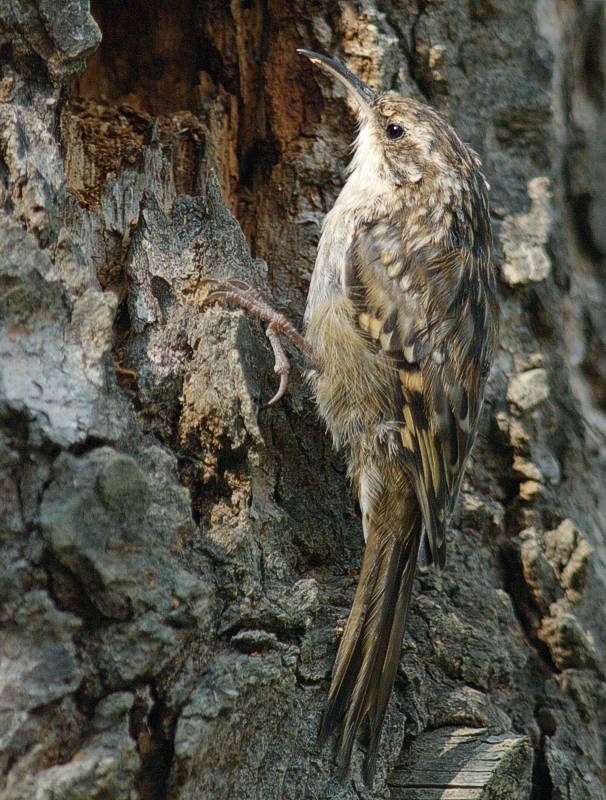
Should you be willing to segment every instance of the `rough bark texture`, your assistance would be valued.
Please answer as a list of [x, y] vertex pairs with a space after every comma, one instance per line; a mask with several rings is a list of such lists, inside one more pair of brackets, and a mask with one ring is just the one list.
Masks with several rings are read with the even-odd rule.
[[[566, 3], [553, 0], [338, 0], [334, 2], [99, 0], [90, 11], [86, 1], [20, 0], [0, 5], [0, 453], [2, 512], [0, 575], [0, 792], [6, 800], [257, 798], [525, 799], [604, 798], [606, 714], [606, 462], [606, 202], [604, 5], [594, 0]], [[352, 599], [362, 544], [359, 519], [340, 456], [334, 453], [296, 369], [288, 396], [276, 409], [263, 407], [277, 383], [262, 328], [239, 311], [195, 308], [206, 292], [205, 278], [239, 277], [259, 287], [299, 323], [321, 222], [342, 184], [355, 124], [342, 94], [296, 57], [299, 45], [338, 55], [374, 86], [399, 90], [437, 105], [481, 154], [490, 180], [503, 310], [502, 336], [478, 443], [452, 526], [446, 574], [420, 570], [373, 792], [360, 782], [356, 760], [352, 781], [341, 787], [333, 781], [330, 755], [314, 743], [338, 636]]]

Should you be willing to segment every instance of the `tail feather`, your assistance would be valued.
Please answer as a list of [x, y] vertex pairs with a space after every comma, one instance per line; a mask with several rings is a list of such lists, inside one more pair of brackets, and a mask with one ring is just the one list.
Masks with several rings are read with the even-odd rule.
[[336, 659], [328, 702], [320, 734], [321, 742], [338, 730], [337, 761], [340, 777], [346, 777], [357, 733], [362, 733], [366, 746], [364, 773], [367, 784], [372, 782], [383, 721], [395, 679], [415, 572], [422, 527], [419, 513], [416, 509], [395, 536], [391, 531], [387, 534], [370, 523], [366, 548], [356, 595]]
[[384, 658], [383, 669], [378, 679], [376, 697], [369, 709], [368, 722], [368, 737], [366, 743], [366, 754], [364, 767], [365, 781], [371, 785], [374, 775], [382, 726], [400, 661], [401, 647], [406, 625], [408, 609], [415, 575], [418, 555], [419, 539], [414, 536], [415, 541], [402, 548], [399, 565], [400, 569], [399, 590], [395, 606], [391, 628], [388, 637], [388, 644]]

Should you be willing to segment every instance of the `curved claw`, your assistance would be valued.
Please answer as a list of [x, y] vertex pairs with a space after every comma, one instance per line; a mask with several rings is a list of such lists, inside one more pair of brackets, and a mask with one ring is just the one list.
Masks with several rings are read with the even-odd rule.
[[245, 292], [237, 287], [230, 284], [216, 282], [215, 286], [200, 303], [200, 306], [203, 307], [208, 304], [223, 299], [232, 300], [236, 302], [240, 299], [248, 299], [248, 290]]
[[223, 295], [220, 293], [212, 292], [198, 304], [200, 309], [205, 309], [209, 306], [223, 298]]
[[277, 329], [276, 322], [271, 322], [266, 329], [266, 335], [271, 345], [274, 354], [275, 362], [274, 369], [275, 373], [280, 375], [280, 383], [276, 393], [266, 405], [271, 406], [278, 402], [284, 395], [288, 386], [288, 382], [290, 369], [290, 363], [282, 346]]
[[280, 383], [277, 391], [271, 399], [266, 405], [268, 406], [272, 406], [282, 399], [287, 389], [288, 385], [289, 370], [288, 369], [280, 373]]
[[236, 288], [247, 292], [251, 287], [250, 284], [243, 280], [236, 278], [225, 280], [221, 280], [214, 278], [205, 278], [203, 283], [208, 284], [214, 284], [227, 290], [231, 288]]
[[200, 304], [202, 307], [210, 302], [220, 299], [224, 297], [227, 290], [217, 288], [208, 293], [208, 295], [202, 300]]
[[226, 282], [221, 282], [215, 279], [208, 279], [206, 283], [211, 284], [212, 288], [204, 299], [200, 304], [201, 308], [222, 298], [240, 305], [250, 311], [254, 311], [253, 306], [258, 305], [267, 306], [266, 302], [259, 291], [255, 289], [245, 282], [238, 279]]
[[252, 288], [249, 283], [241, 279], [233, 278], [223, 284], [223, 285], [228, 286], [235, 287], [243, 291], [247, 292], [251, 291]]

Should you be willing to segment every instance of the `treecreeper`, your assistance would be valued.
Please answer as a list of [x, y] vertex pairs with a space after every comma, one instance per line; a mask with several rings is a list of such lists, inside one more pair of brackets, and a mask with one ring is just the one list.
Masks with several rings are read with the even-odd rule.
[[359, 127], [348, 179], [324, 222], [306, 305], [304, 337], [256, 293], [234, 284], [217, 284], [207, 300], [225, 299], [245, 308], [269, 323], [267, 334], [274, 349], [281, 386], [273, 402], [285, 391], [289, 367], [279, 337], [290, 336], [312, 361], [309, 377], [320, 413], [336, 445], [346, 453], [350, 477], [357, 489], [366, 544], [357, 590], [337, 654], [320, 735], [322, 741], [334, 736], [339, 773], [346, 776], [356, 740], [364, 748], [364, 779], [372, 784], [384, 717], [395, 680], [419, 552], [441, 570], [445, 567], [447, 526], [475, 437], [498, 332], [498, 309], [495, 271], [491, 258], [491, 232], [486, 183], [478, 156], [466, 146], [441, 114], [426, 105], [392, 92], [375, 92], [336, 60], [307, 50], [298, 51], [345, 86], [356, 105]]

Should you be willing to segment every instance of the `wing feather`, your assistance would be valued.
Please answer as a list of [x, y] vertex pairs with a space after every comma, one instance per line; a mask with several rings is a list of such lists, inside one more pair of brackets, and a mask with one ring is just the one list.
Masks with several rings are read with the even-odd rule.
[[388, 391], [391, 401], [392, 424], [399, 430], [401, 445], [400, 457], [407, 466], [419, 504], [432, 558], [440, 570], [445, 563], [447, 521], [458, 492], [466, 459], [474, 440], [485, 377], [481, 366], [490, 360], [492, 341], [487, 325], [486, 313], [476, 287], [480, 282], [467, 278], [479, 260], [463, 249], [438, 249], [427, 245], [420, 249], [410, 249], [397, 229], [379, 221], [361, 226], [356, 233], [349, 251], [344, 281], [347, 294], [354, 306], [359, 329], [379, 356], [393, 363], [392, 384]]

